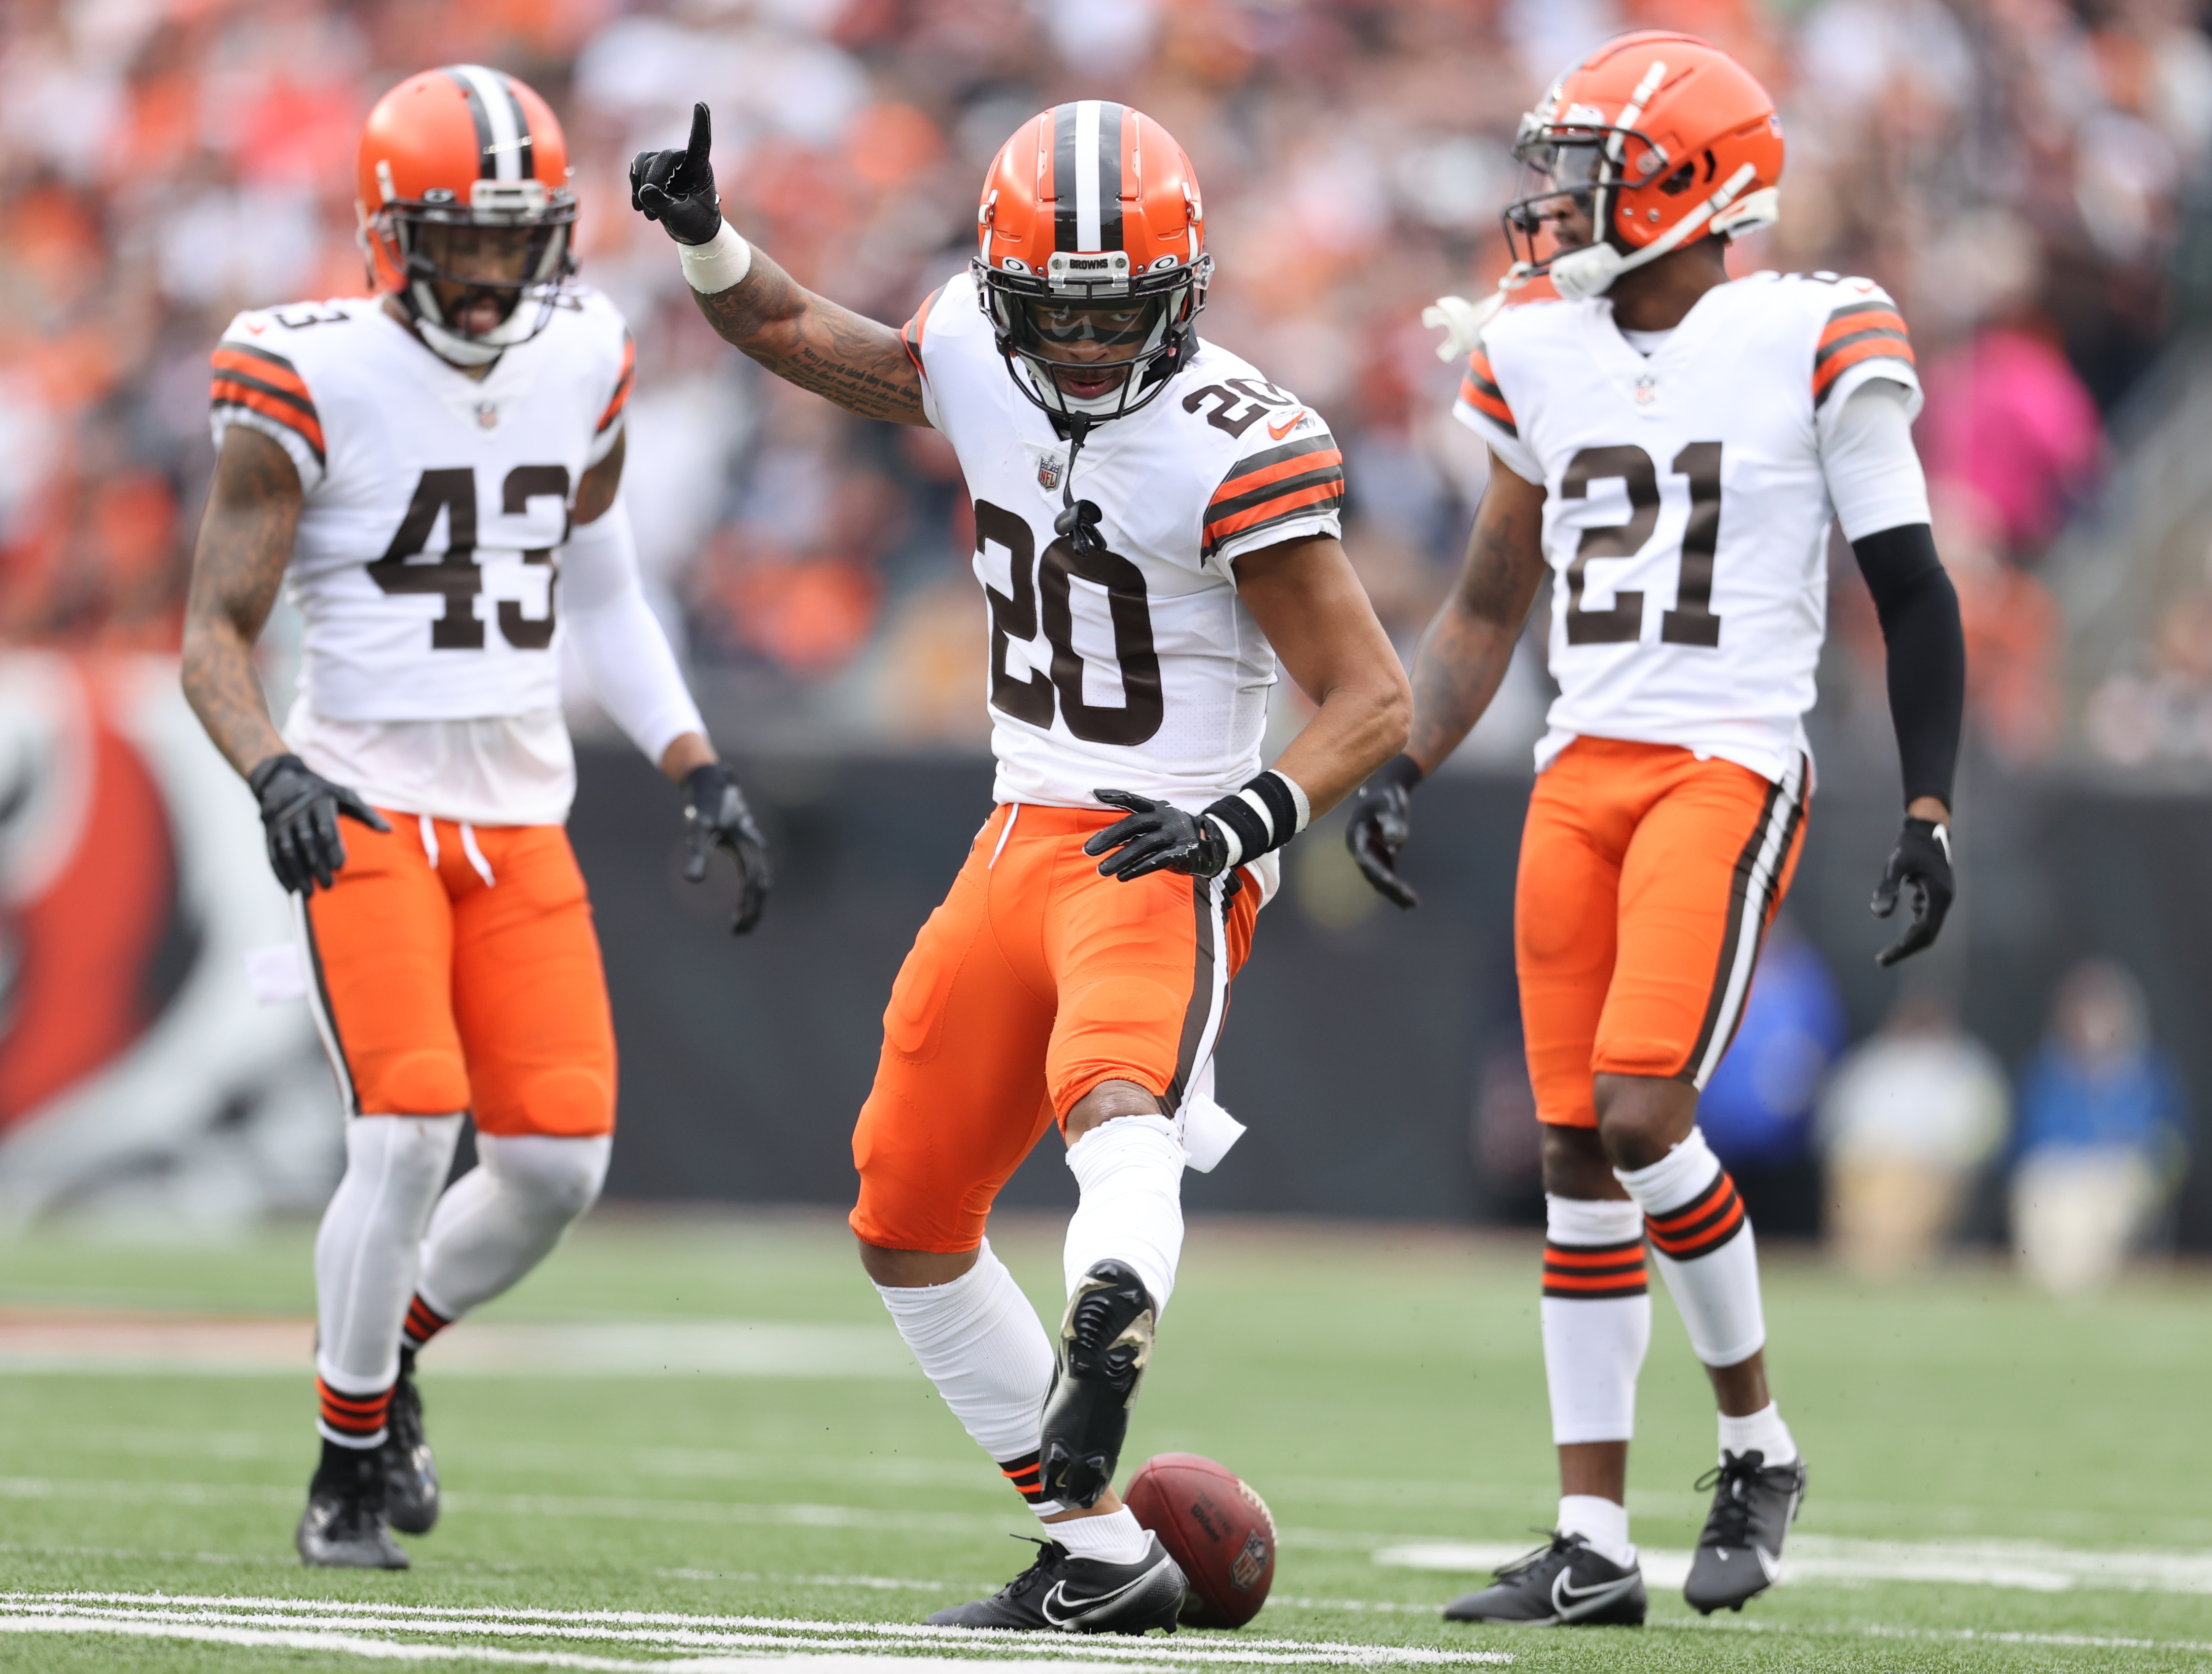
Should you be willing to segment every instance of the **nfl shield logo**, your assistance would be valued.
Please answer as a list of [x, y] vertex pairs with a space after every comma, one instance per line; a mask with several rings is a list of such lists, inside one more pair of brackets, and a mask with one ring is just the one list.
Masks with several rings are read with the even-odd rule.
[[486, 400], [477, 403], [475, 410], [477, 423], [482, 429], [489, 430], [495, 428], [499, 421], [499, 410], [496, 402]]
[[1657, 393], [1657, 379], [1647, 372], [1638, 377], [1634, 387], [1634, 399], [1638, 405], [1650, 405], [1656, 399]]
[[1037, 479], [1040, 488], [1048, 493], [1060, 486], [1064, 469], [1064, 462], [1059, 455], [1047, 454], [1040, 458], [1037, 471]]

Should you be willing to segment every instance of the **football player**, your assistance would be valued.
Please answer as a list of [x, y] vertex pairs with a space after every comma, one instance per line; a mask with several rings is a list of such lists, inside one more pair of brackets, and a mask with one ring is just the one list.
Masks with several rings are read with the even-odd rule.
[[1772, 100], [1737, 63], [1693, 37], [1650, 31], [1613, 39], [1568, 73], [1522, 125], [1516, 152], [1532, 178], [1504, 216], [1518, 263], [1508, 285], [1546, 275], [1558, 297], [1498, 311], [1446, 298], [1437, 311], [1468, 363], [1455, 413], [1488, 442], [1492, 466], [1462, 575], [1418, 652], [1411, 746], [1363, 788], [1347, 837], [1370, 881], [1403, 907], [1415, 898], [1395, 871], [1413, 788], [1461, 742], [1496, 691], [1547, 565], [1553, 581], [1549, 666], [1558, 682], [1518, 864], [1515, 940], [1522, 1020], [1541, 1132], [1548, 1218], [1540, 1318], [1563, 1493], [1553, 1542], [1446, 1611], [1453, 1620], [1638, 1623], [1647, 1605], [1623, 1500], [1635, 1384], [1649, 1338], [1646, 1240], [1717, 1396], [1721, 1456], [1685, 1596], [1700, 1611], [1741, 1605], [1771, 1583], [1808, 1471], [1768, 1389], [1753, 1233], [1735, 1186], [1695, 1126], [1698, 1095], [1737, 1028], [1759, 947], [1801, 853], [1813, 773], [1803, 728], [1824, 633], [1828, 530], [1839, 519], [1880, 612], [1906, 809], [1874, 904], [1885, 916], [1910, 892], [1911, 923], [1879, 957], [1887, 965], [1932, 943], [1953, 896], [1948, 811], [1963, 702], [1964, 652], [1956, 596], [1932, 545], [1925, 484], [1909, 430], [1922, 399], [1906, 328], [1889, 296], [1867, 279], [1726, 272], [1730, 235], [1773, 220], [1784, 145]]
[[[1137, 1632], [1176, 1622], [1183, 1578], [1110, 1487], [1133, 1403], [1177, 1273], [1184, 1166], [1210, 1167], [1239, 1129], [1212, 1100], [1212, 1055], [1230, 991], [1288, 840], [1402, 747], [1410, 697], [1404, 674], [1339, 543], [1342, 459], [1316, 411], [1194, 331], [1211, 274], [1200, 192], [1187, 157], [1160, 125], [1122, 104], [1084, 100], [1025, 121], [992, 163], [981, 192], [976, 257], [896, 330], [805, 291], [721, 219], [701, 105], [687, 149], [641, 154], [632, 167], [635, 203], [673, 236], [702, 311], [723, 338], [770, 369], [864, 416], [939, 428], [956, 448], [975, 504], [975, 571], [986, 602], [996, 800], [945, 900], [923, 928], [891, 990], [878, 1074], [854, 1133], [860, 1253], [906, 1342], [951, 1409], [1049, 1528], [1038, 1560], [994, 1598], [939, 1612], [932, 1622], [1005, 1628]], [[1068, 1306], [1053, 1338], [984, 1237], [993, 1197], [1048, 1129], [1058, 1124], [1081, 1196], [1064, 1248]], [[1260, 752], [1278, 659], [1319, 708], [1270, 770]]]
[[[416, 1352], [447, 1323], [519, 1281], [595, 1200], [606, 1171], [617, 1094], [609, 1001], [584, 884], [562, 828], [574, 793], [574, 757], [559, 706], [558, 648], [572, 642], [606, 711], [683, 791], [695, 879], [716, 844], [735, 855], [743, 885], [735, 929], [752, 927], [770, 882], [761, 841], [736, 783], [717, 758], [641, 589], [620, 486], [633, 351], [624, 322], [603, 296], [569, 280], [575, 204], [562, 129], [535, 91], [495, 70], [459, 64], [412, 76], [375, 105], [358, 152], [361, 232], [376, 295], [241, 313], [214, 351], [213, 423], [220, 454], [193, 568], [184, 647], [184, 688], [210, 735], [259, 799], [270, 865], [295, 898], [315, 1014], [345, 1103], [346, 1168], [316, 1241], [320, 1456], [295, 1543], [308, 1565], [405, 1567], [392, 1531], [427, 1532], [438, 1513], [438, 1483], [411, 1376]], [[281, 734], [270, 719], [251, 654], [282, 584], [305, 618], [301, 694]], [[464, 1113], [474, 1116], [480, 1164], [445, 1189]]]

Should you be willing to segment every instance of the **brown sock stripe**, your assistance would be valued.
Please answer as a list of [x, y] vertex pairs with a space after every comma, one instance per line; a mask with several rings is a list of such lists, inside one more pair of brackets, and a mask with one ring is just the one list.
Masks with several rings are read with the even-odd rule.
[[349, 1396], [333, 1390], [319, 1378], [316, 1379], [320, 1421], [331, 1429], [348, 1436], [368, 1437], [386, 1427], [392, 1394], [390, 1387], [370, 1396]]
[[1605, 1245], [1579, 1246], [1561, 1245], [1547, 1239], [1544, 1249], [1543, 1295], [1571, 1300], [1608, 1300], [1648, 1294], [1648, 1281], [1643, 1239], [1638, 1239]]
[[428, 1306], [418, 1294], [411, 1299], [404, 1331], [410, 1344], [419, 1348], [452, 1322]]
[[1662, 1218], [1647, 1217], [1647, 1228], [1653, 1245], [1672, 1259], [1689, 1261], [1709, 1254], [1729, 1242], [1747, 1224], [1745, 1211], [1735, 1184], [1724, 1169], [1718, 1169], [1712, 1183], [1686, 1206]]

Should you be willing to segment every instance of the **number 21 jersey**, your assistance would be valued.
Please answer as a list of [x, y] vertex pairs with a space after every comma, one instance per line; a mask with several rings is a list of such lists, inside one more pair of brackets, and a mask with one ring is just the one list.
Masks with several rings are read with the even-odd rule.
[[1802, 718], [1815, 701], [1814, 673], [1826, 626], [1827, 537], [1833, 512], [1821, 459], [1827, 429], [1859, 385], [1876, 377], [1902, 384], [1916, 412], [1920, 393], [1906, 329], [1891, 299], [1869, 280], [1759, 273], [1710, 289], [1648, 357], [1622, 337], [1608, 300], [1531, 302], [1496, 317], [1470, 361], [1455, 411], [1516, 474], [1547, 488], [1541, 541], [1554, 577], [1549, 666], [1561, 689], [1536, 754], [1540, 771], [1577, 735], [1676, 746], [1735, 762], [1778, 782], [1807, 748]]
[[1073, 494], [1099, 507], [1105, 553], [1080, 554], [1055, 532], [1069, 471], [1069, 444], [1012, 380], [966, 274], [949, 281], [905, 328], [906, 343], [922, 374], [925, 412], [956, 449], [975, 506], [975, 569], [989, 606], [988, 692], [1000, 801], [1091, 808], [1097, 788], [1121, 788], [1198, 811], [1258, 773], [1275, 654], [1237, 596], [1233, 563], [1244, 554], [1302, 536], [1338, 535], [1344, 483], [1340, 450], [1321, 417], [1235, 355], [1201, 340], [1168, 387], [1137, 412], [1097, 425], [1073, 462]]

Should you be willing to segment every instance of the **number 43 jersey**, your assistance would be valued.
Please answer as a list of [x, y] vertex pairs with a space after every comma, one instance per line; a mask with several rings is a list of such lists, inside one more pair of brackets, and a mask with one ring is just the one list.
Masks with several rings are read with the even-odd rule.
[[244, 312], [229, 326], [213, 356], [212, 419], [218, 447], [228, 424], [248, 424], [283, 444], [298, 469], [305, 498], [287, 585], [304, 618], [301, 702], [317, 717], [343, 722], [431, 721], [523, 716], [556, 709], [559, 701], [555, 553], [567, 537], [569, 504], [580, 477], [614, 446], [629, 392], [633, 351], [621, 314], [595, 290], [570, 286], [538, 336], [507, 351], [481, 380], [439, 359], [371, 297]]
[[1233, 354], [1202, 341], [1167, 387], [1136, 412], [1097, 425], [1073, 462], [1073, 495], [1097, 505], [1105, 553], [1079, 554], [1054, 528], [1068, 485], [1069, 447], [1048, 416], [1014, 385], [967, 275], [949, 281], [905, 327], [907, 344], [922, 374], [925, 412], [956, 449], [975, 506], [975, 569], [989, 606], [988, 697], [998, 766], [995, 800], [1094, 808], [1097, 788], [1121, 788], [1197, 811], [1257, 774], [1275, 654], [1237, 596], [1233, 562], [1241, 556], [1297, 537], [1340, 533], [1341, 454], [1321, 417]]
[[[1531, 302], [1498, 315], [1471, 358], [1455, 411], [1514, 472], [1547, 489], [1541, 538], [1554, 582], [1548, 660], [1560, 690], [1536, 757], [1540, 771], [1577, 735], [1674, 746], [1724, 758], [1778, 782], [1806, 749], [1802, 718], [1815, 701], [1814, 671], [1825, 632], [1830, 499], [1822, 454], [1853, 391], [1877, 377], [1904, 386], [1913, 412], [1920, 394], [1906, 328], [1889, 296], [1868, 280], [1763, 272], [1710, 289], [1648, 357], [1622, 337], [1608, 300]], [[1926, 520], [1923, 496], [1896, 521]], [[1899, 485], [1901, 502], [1923, 493], [1917, 481]]]

